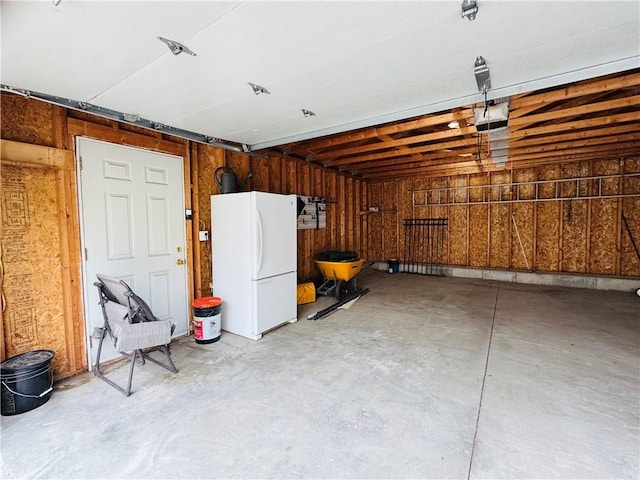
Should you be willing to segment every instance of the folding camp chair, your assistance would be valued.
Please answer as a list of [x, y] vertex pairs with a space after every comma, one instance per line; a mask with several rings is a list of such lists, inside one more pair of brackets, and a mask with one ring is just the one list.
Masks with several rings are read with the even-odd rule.
[[[136, 362], [143, 364], [148, 360], [174, 373], [178, 372], [170, 356], [170, 348], [171, 336], [175, 327], [169, 320], [161, 320], [155, 317], [147, 303], [132, 291], [124, 281], [98, 273], [98, 281], [93, 284], [98, 288], [100, 303], [104, 319], [104, 325], [101, 329], [94, 374], [115, 388], [126, 396], [130, 395], [134, 367]], [[113, 339], [116, 350], [130, 359], [129, 373], [126, 388], [123, 388], [105, 376], [100, 370], [100, 358], [103, 342], [107, 333]], [[148, 355], [155, 350], [162, 352], [166, 357], [166, 364]]]

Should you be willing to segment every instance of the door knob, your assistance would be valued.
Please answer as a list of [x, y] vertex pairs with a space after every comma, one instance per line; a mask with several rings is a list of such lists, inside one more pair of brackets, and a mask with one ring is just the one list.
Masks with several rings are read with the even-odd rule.
[[176, 261], [177, 265], [183, 265], [185, 264], [185, 260], [183, 259], [179, 259]]

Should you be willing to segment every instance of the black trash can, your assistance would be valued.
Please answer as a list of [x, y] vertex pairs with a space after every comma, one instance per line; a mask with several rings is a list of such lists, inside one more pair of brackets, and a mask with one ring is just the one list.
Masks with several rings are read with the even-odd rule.
[[388, 273], [394, 274], [395, 273], [399, 273], [399, 267], [400, 263], [399, 260], [395, 259], [391, 259], [387, 261], [388, 265]]

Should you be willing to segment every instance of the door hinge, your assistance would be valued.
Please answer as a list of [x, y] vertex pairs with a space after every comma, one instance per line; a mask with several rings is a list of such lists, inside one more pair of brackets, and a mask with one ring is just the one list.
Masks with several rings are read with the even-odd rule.
[[88, 253], [87, 248], [84, 248], [84, 253], [85, 261], [89, 260], [88, 259]]
[[81, 171], [83, 168], [83, 163], [82, 156], [79, 156], [79, 167]]

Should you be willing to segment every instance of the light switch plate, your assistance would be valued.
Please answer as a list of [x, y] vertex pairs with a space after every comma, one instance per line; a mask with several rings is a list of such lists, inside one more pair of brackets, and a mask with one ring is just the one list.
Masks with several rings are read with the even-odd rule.
[[199, 231], [199, 239], [201, 242], [204, 241], [208, 241], [209, 239], [209, 232], [207, 231]]

